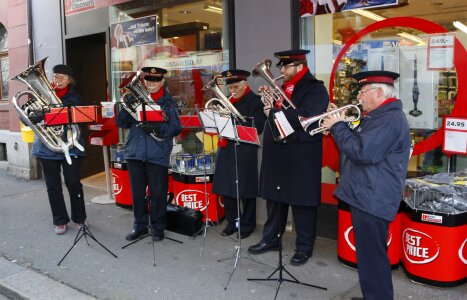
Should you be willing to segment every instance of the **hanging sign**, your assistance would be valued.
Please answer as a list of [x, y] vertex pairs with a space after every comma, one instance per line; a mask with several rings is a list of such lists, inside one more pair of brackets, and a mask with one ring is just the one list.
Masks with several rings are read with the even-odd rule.
[[448, 70], [453, 68], [454, 64], [454, 49], [455, 33], [445, 33], [443, 34], [433, 34], [428, 37], [428, 51], [427, 60], [428, 58], [427, 67], [428, 70]]
[[445, 116], [443, 124], [444, 128], [444, 133], [443, 152], [449, 154], [460, 154], [467, 155], [467, 118], [455, 117], [449, 116]]

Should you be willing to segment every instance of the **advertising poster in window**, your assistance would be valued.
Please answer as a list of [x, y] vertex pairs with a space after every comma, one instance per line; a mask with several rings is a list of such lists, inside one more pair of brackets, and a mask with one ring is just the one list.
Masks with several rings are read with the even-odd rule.
[[399, 52], [400, 64], [399, 94], [411, 129], [425, 129], [434, 130], [438, 129], [438, 101], [437, 97], [438, 81], [439, 76], [437, 72], [428, 70], [426, 63], [427, 61], [427, 47], [400, 47], [400, 54]]
[[[368, 71], [377, 71], [381, 70], [394, 72], [399, 74], [399, 49], [395, 47], [385, 47], [381, 48], [374, 48], [368, 49], [368, 60], [367, 67]], [[396, 81], [395, 84], [397, 91], [399, 91], [399, 81]]]
[[156, 16], [148, 16], [150, 17], [145, 17], [127, 21], [111, 24], [110, 28], [111, 36], [111, 48], [117, 49], [128, 48], [134, 46], [138, 46], [157, 43], [157, 31]]

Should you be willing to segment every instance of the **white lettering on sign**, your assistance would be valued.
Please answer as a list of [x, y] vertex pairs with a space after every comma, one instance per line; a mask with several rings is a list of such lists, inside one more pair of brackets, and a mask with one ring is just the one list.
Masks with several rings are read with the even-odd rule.
[[112, 180], [114, 195], [117, 195], [121, 193], [123, 189], [123, 185], [121, 184], [119, 176], [115, 174], [112, 174]]
[[[344, 232], [344, 236], [345, 240], [350, 248], [354, 251], [356, 251], [356, 249], [354, 243], [354, 236], [350, 237], [350, 235], [353, 230], [353, 226], [351, 226]], [[387, 246], [389, 247], [392, 241], [392, 233], [390, 232], [388, 232]]]
[[443, 220], [443, 218], [442, 216], [434, 215], [430, 214], [422, 213], [421, 220], [424, 221], [433, 223], [437, 223], [441, 224]]
[[181, 191], [177, 196], [176, 195], [175, 201], [177, 205], [190, 208], [201, 211], [203, 211], [207, 207], [204, 205], [205, 197], [207, 200], [208, 196], [206, 193], [206, 198], [204, 192], [198, 190], [194, 190], [189, 189]]
[[404, 231], [402, 236], [403, 240], [403, 246], [404, 254], [408, 261], [415, 264], [425, 264], [430, 262], [436, 259], [439, 254], [440, 248], [435, 240], [430, 236], [420, 231], [409, 228]]
[[467, 264], [467, 259], [464, 255], [464, 250], [467, 243], [467, 238], [466, 238], [460, 247], [458, 253], [460, 260], [465, 264]]

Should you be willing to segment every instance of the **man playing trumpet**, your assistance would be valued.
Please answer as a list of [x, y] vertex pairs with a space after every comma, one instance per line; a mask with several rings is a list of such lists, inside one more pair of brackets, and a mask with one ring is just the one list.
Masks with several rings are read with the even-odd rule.
[[394, 299], [390, 264], [387, 254], [387, 242], [389, 222], [395, 218], [402, 198], [411, 146], [411, 140], [409, 126], [400, 100], [396, 99], [396, 91], [393, 85], [399, 74], [387, 71], [371, 71], [358, 73], [352, 77], [358, 81], [359, 89], [357, 98], [361, 104], [366, 115], [362, 118], [360, 124], [353, 130], [346, 125], [345, 110], [340, 114], [331, 114], [323, 120], [322, 126], [330, 131], [340, 151], [342, 161], [341, 168], [341, 179], [335, 194], [339, 199], [349, 204], [352, 216], [358, 267], [359, 280], [364, 299]]
[[[255, 245], [249, 247], [248, 251], [252, 254], [258, 254], [277, 249], [279, 244], [278, 234], [282, 235], [285, 229], [289, 205], [291, 206], [297, 232], [295, 253], [291, 259], [291, 264], [296, 266], [305, 264], [311, 256], [316, 236], [316, 217], [317, 207], [320, 203], [321, 187], [322, 134], [311, 136], [302, 128], [298, 116], [308, 117], [321, 114], [326, 111], [329, 101], [329, 97], [323, 82], [316, 79], [310, 72], [307, 66], [306, 54], [309, 50], [291, 50], [274, 53], [279, 60], [277, 64], [284, 79], [283, 91], [293, 104], [283, 108], [279, 102], [276, 107], [266, 102], [264, 109], [270, 126], [266, 126], [263, 139], [263, 152], [259, 188], [261, 197], [266, 199], [267, 211], [267, 220], [265, 224], [261, 241]], [[284, 139], [275, 142], [274, 116], [280, 112], [284, 114], [294, 131]], [[263, 86], [259, 90], [266, 90]]]

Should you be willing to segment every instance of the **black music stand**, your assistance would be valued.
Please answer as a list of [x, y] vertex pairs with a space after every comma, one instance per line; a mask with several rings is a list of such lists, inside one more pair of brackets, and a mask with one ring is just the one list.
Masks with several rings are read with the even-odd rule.
[[73, 244], [62, 258], [57, 265], [59, 266], [66, 257], [76, 245], [83, 236], [84, 236], [86, 242], [90, 247], [89, 241], [88, 243], [87, 237], [89, 237], [113, 256], [116, 258], [118, 258], [117, 256], [102, 244], [97, 240], [89, 229], [85, 223], [79, 225], [80, 227], [78, 232], [74, 240]]
[[[80, 227], [78, 232], [74, 240], [73, 244], [62, 258], [57, 265], [59, 266], [66, 257], [81, 239], [83, 235], [88, 245], [89, 247], [90, 245], [88, 241], [86, 237], [89, 237], [113, 256], [116, 258], [118, 258], [117, 256], [97, 240], [89, 229], [85, 223], [79, 225]], [[59, 113], [63, 111], [63, 109], [67, 108], [68, 126], [74, 125], [78, 124], [73, 122], [72, 108], [81, 113], [87, 120], [79, 123], [90, 122], [95, 122], [96, 115], [90, 116], [83, 111], [79, 110], [79, 106], [73, 106], [69, 103], [67, 106], [62, 108], [57, 114], [57, 115], [52, 118], [52, 120], [57, 117]], [[49, 126], [55, 126], [54, 124]]]
[[[217, 132], [217, 128], [215, 125], [214, 113], [208, 110], [204, 111], [196, 110], [203, 130], [203, 134], [206, 132]], [[200, 258], [203, 254], [207, 234], [207, 230], [211, 227], [209, 216], [209, 208], [210, 202], [207, 191], [207, 180], [204, 181], [205, 203], [206, 203], [205, 208], [206, 213], [205, 216], [205, 222], [202, 227], [194, 236], [198, 235], [203, 230], [203, 240], [200, 251]], [[204, 174], [205, 178], [207, 177], [206, 164], [204, 166]]]
[[222, 262], [231, 259], [235, 259], [234, 265], [227, 282], [224, 288], [226, 290], [235, 271], [237, 267], [239, 259], [244, 258], [265, 266], [272, 267], [261, 262], [255, 260], [248, 256], [243, 256], [242, 242], [241, 233], [240, 210], [240, 202], [238, 182], [239, 182], [238, 171], [237, 145], [242, 141], [238, 135], [236, 119], [230, 116], [227, 121], [224, 119], [225, 122], [219, 123], [220, 118], [216, 120], [217, 126], [219, 132], [219, 136], [223, 136], [225, 132], [226, 138], [235, 142], [234, 152], [236, 181], [236, 191], [237, 213], [237, 217], [236, 221], [238, 225], [237, 230], [238, 240], [237, 238], [237, 243], [234, 248], [235, 248], [234, 254], [230, 257], [219, 259], [218, 262]]
[[[248, 278], [247, 281], [277, 281], [276, 290], [274, 299], [276, 299], [281, 285], [283, 281], [316, 288], [324, 290], [327, 290], [327, 288], [311, 284], [305, 283], [300, 281], [288, 271], [285, 267], [283, 263], [282, 256], [282, 230], [281, 213], [282, 211], [281, 206], [281, 202], [279, 202], [279, 209], [278, 213], [279, 221], [278, 244], [279, 251], [278, 252], [279, 257], [278, 260], [278, 265], [274, 271], [266, 278]], [[268, 117], [268, 123], [274, 137], [280, 135], [277, 133], [272, 130], [277, 130], [276, 126], [270, 123], [270, 117]], [[280, 184], [276, 188], [278, 195], [279, 200], [280, 198]], [[293, 280], [284, 278], [283, 272], [289, 275]], [[279, 147], [279, 142], [286, 142], [283, 140], [277, 142], [275, 139], [276, 147]], [[278, 278], [272, 278], [272, 276], [278, 272]]]
[[[146, 194], [146, 197], [145, 197], [149, 207], [147, 208], [149, 209], [148, 216], [148, 229], [149, 227], [148, 233], [129, 243], [121, 247], [121, 249], [124, 249], [144, 239], [149, 236], [152, 237], [154, 233], [154, 229], [151, 225], [151, 212], [150, 214], [152, 204], [150, 199]], [[141, 106], [142, 110], [142, 121], [139, 123], [144, 124], [149, 123], [146, 118], [146, 106], [151, 106], [151, 105], [143, 101], [138, 101]], [[151, 239], [152, 243], [153, 255], [153, 266], [155, 267], [156, 266], [155, 257], [155, 243], [153, 239]], [[179, 243], [183, 243], [182, 241], [178, 240], [168, 237], [165, 234], [165, 239], [166, 239]], [[139, 112], [133, 108], [128, 107], [128, 109], [137, 114]], [[158, 140], [154, 134], [149, 135], [154, 139]], [[146, 182], [150, 182], [148, 178], [146, 178]], [[127, 105], [124, 102], [123, 105]]]

